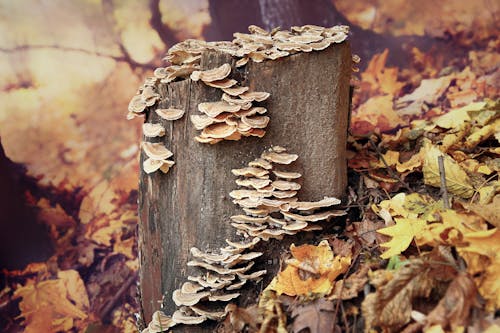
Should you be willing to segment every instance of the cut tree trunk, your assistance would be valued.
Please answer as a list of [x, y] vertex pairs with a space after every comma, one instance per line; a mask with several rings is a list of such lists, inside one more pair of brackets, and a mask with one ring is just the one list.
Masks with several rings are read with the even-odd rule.
[[[251, 61], [243, 68], [234, 68], [234, 60], [229, 55], [211, 51], [202, 54], [201, 69], [210, 69], [228, 62], [233, 64], [232, 77], [252, 91], [266, 91], [272, 95], [263, 104], [268, 110], [270, 121], [263, 138], [244, 137], [239, 141], [225, 141], [212, 145], [198, 143], [193, 139], [198, 133], [188, 119], [190, 115], [198, 114], [197, 105], [202, 102], [220, 100], [221, 91], [189, 79], [160, 86], [161, 101], [157, 107], [164, 108], [169, 107], [185, 109], [186, 113], [182, 119], [172, 122], [163, 121], [153, 112], [148, 112], [146, 122], [162, 122], [168, 134], [155, 142], [163, 142], [174, 154], [175, 164], [167, 174], [156, 172], [150, 175], [141, 171], [140, 180], [139, 211], [140, 294], [144, 319], [148, 322], [153, 312], [159, 309], [164, 294], [164, 311], [170, 315], [177, 309], [171, 298], [173, 291], [181, 286], [193, 268], [187, 266], [190, 248], [195, 246], [203, 250], [224, 247], [226, 238], [235, 239], [235, 231], [229, 223], [229, 216], [242, 213], [241, 209], [232, 203], [228, 193], [237, 187], [230, 169], [243, 167], [273, 145], [285, 146], [289, 152], [298, 154], [299, 158], [291, 169], [302, 173], [302, 188], [297, 196], [303, 201], [319, 200], [326, 196], [343, 197], [347, 181], [347, 171], [345, 151], [348, 123], [349, 103], [349, 85], [352, 61], [349, 43], [335, 44], [320, 52], [300, 53], [276, 60], [257, 63]], [[269, 276], [278, 269], [279, 242], [261, 242], [264, 255], [256, 264], [269, 270]], [[255, 301], [261, 286], [249, 285], [240, 301], [251, 303]], [[211, 331], [213, 327], [209, 324], [198, 327], [184, 327], [179, 329], [188, 332]]]

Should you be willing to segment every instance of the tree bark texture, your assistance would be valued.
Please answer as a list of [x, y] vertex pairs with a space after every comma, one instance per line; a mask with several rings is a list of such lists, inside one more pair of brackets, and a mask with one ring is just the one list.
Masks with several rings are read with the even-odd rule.
[[[261, 105], [267, 108], [270, 119], [264, 138], [244, 137], [239, 141], [225, 141], [212, 145], [198, 143], [193, 139], [198, 133], [189, 120], [190, 115], [199, 113], [197, 106], [200, 102], [218, 101], [222, 91], [188, 79], [160, 86], [161, 102], [155, 107], [164, 108], [183, 108], [187, 113], [179, 120], [170, 123], [161, 119], [154, 112], [148, 111], [146, 121], [163, 123], [167, 133], [165, 137], [151, 140], [155, 142], [163, 142], [174, 154], [175, 164], [167, 174], [156, 172], [150, 175], [140, 172], [139, 221], [140, 288], [143, 315], [146, 321], [150, 321], [152, 312], [159, 309], [162, 297], [165, 293], [164, 309], [170, 315], [177, 308], [171, 299], [172, 292], [180, 286], [194, 270], [186, 265], [189, 260], [189, 249], [194, 246], [202, 250], [217, 249], [226, 245], [224, 239], [236, 239], [234, 230], [229, 223], [230, 215], [243, 214], [242, 210], [231, 202], [229, 192], [237, 188], [231, 169], [244, 167], [268, 148], [274, 145], [285, 146], [289, 152], [298, 154], [299, 158], [290, 169], [302, 173], [302, 188], [298, 193], [299, 200], [307, 201], [318, 200], [326, 196], [342, 197], [347, 183], [347, 172], [345, 150], [348, 124], [349, 102], [349, 83], [351, 72], [351, 55], [349, 42], [333, 45], [323, 51], [297, 54], [275, 60], [256, 63], [251, 61], [243, 68], [234, 68], [234, 60], [229, 55], [213, 52], [204, 52], [201, 62], [202, 69], [211, 69], [228, 62], [233, 64], [232, 78], [237, 79], [241, 85], [250, 87], [250, 91], [266, 91], [272, 95]], [[256, 264], [257, 268], [264, 267], [274, 273], [278, 268], [276, 257], [278, 250], [272, 251], [270, 244], [262, 241], [265, 254]], [[208, 331], [210, 325], [201, 327], [183, 328], [186, 332]], [[258, 296], [257, 287], [245, 286], [248, 295]]]

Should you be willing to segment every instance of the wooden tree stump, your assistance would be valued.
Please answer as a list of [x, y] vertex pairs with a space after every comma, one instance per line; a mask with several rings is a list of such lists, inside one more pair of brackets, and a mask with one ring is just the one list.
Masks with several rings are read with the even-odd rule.
[[[201, 69], [209, 69], [231, 62], [233, 70], [231, 76], [253, 91], [265, 91], [272, 94], [263, 104], [268, 110], [270, 121], [263, 138], [245, 137], [238, 141], [225, 141], [212, 145], [198, 143], [193, 139], [198, 133], [189, 120], [189, 115], [198, 114], [197, 105], [202, 102], [221, 100], [221, 91], [190, 79], [160, 85], [161, 100], [157, 106], [163, 108], [172, 107], [186, 110], [184, 117], [174, 122], [163, 121], [155, 112], [147, 112], [147, 122], [158, 122], [163, 124], [167, 133], [165, 137], [148, 141], [163, 142], [174, 154], [175, 164], [167, 174], [160, 173], [146, 174], [141, 171], [140, 180], [139, 213], [140, 292], [144, 319], [149, 321], [153, 312], [159, 309], [163, 295], [165, 295], [164, 308], [167, 313], [175, 312], [176, 307], [171, 298], [173, 290], [179, 288], [192, 268], [187, 266], [190, 248], [195, 246], [203, 250], [224, 247], [226, 238], [235, 239], [235, 231], [229, 223], [229, 217], [241, 212], [240, 208], [233, 204], [228, 193], [237, 187], [231, 169], [244, 167], [268, 148], [275, 145], [286, 147], [288, 151], [299, 155], [299, 159], [294, 163], [294, 169], [303, 174], [299, 200], [320, 200], [325, 196], [343, 197], [347, 181], [346, 146], [349, 106], [349, 86], [352, 62], [349, 42], [332, 45], [325, 50], [308, 53], [299, 53], [275, 60], [258, 63], [250, 61], [243, 68], [236, 68], [232, 57], [224, 53], [209, 51], [202, 54]], [[245, 289], [253, 289], [254, 301], [258, 291], [254, 284]], [[264, 256], [259, 265], [267, 265], [267, 260], [273, 256]], [[191, 332], [205, 330], [198, 327], [185, 330]], [[272, 270], [278, 269], [276, 260], [273, 267], [265, 267]]]

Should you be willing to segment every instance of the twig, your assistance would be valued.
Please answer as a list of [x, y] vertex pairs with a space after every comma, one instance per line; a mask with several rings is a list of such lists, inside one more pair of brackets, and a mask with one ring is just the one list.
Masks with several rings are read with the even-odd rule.
[[110, 313], [115, 307], [119, 300], [123, 295], [136, 280], [138, 275], [136, 271], [135, 273], [130, 276], [116, 293], [113, 297], [106, 305], [101, 312], [101, 320], [104, 322], [109, 315]]
[[450, 209], [450, 207], [447, 189], [446, 184], [446, 180], [445, 169], [444, 165], [443, 156], [441, 155], [442, 156], [438, 156], [438, 164], [439, 168], [440, 180], [441, 191], [444, 207], [446, 209]]
[[379, 148], [373, 141], [371, 138], [367, 138], [372, 146], [376, 151], [377, 154], [384, 165], [385, 166], [390, 177], [396, 180], [402, 184], [410, 193], [411, 193], [415, 192], [400, 178], [398, 174], [393, 171], [387, 163], [381, 152]]

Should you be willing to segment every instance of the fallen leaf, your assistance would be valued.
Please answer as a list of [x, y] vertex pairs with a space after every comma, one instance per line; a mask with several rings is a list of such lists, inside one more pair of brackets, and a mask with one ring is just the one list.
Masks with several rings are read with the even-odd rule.
[[395, 272], [393, 276], [389, 275], [376, 284], [376, 291], [366, 296], [362, 304], [362, 312], [365, 319], [365, 332], [372, 332], [371, 330], [379, 327], [387, 331], [397, 331], [410, 321], [410, 316], [412, 309], [412, 303], [415, 298], [429, 296], [436, 281], [430, 274], [432, 268], [430, 264], [421, 258], [410, 260], [407, 264]]
[[334, 288], [328, 299], [332, 300], [335, 299], [339, 299], [346, 300], [356, 298], [361, 290], [363, 289], [368, 280], [367, 274], [369, 269], [370, 268], [368, 264], [364, 264], [356, 271], [348, 277], [339, 281], [336, 281]]
[[477, 297], [478, 291], [476, 286], [470, 275], [465, 272], [460, 272], [450, 284], [445, 294], [436, 307], [427, 315], [426, 326], [427, 328], [437, 324], [444, 328], [450, 327], [453, 330], [459, 327], [467, 326], [471, 309], [473, 306], [478, 305]]
[[441, 187], [441, 179], [439, 170], [438, 159], [439, 156], [443, 156], [443, 162], [445, 171], [446, 187], [449, 192], [463, 198], [470, 198], [474, 193], [474, 188], [471, 183], [471, 180], [465, 171], [448, 155], [441, 152], [438, 148], [434, 146], [427, 140], [424, 146], [425, 152], [425, 158], [422, 171], [423, 171], [425, 184], [437, 187]]
[[380, 255], [381, 258], [386, 259], [399, 254], [407, 249], [414, 238], [419, 237], [425, 229], [426, 225], [426, 221], [418, 218], [395, 218], [396, 225], [377, 230], [377, 232], [392, 237], [390, 241], [380, 244], [383, 247], [389, 248], [385, 252]]
[[351, 262], [351, 258], [338, 256], [334, 257], [333, 253], [327, 241], [323, 240], [318, 246], [310, 245], [295, 246], [291, 244], [291, 253], [294, 258], [287, 261], [288, 265], [285, 269], [276, 276], [276, 283], [274, 289], [279, 294], [285, 294], [290, 296], [315, 294], [317, 296], [327, 295], [332, 290], [334, 280], [341, 274], [345, 273]]
[[482, 217], [491, 224], [495, 227], [500, 227], [500, 194], [497, 194], [492, 200], [489, 204], [470, 204], [466, 206], [478, 215]]
[[393, 95], [383, 95], [381, 96], [375, 96], [370, 98], [366, 102], [359, 106], [358, 110], [352, 115], [352, 125], [351, 130], [354, 135], [363, 135], [373, 131], [383, 132], [392, 130], [406, 123], [397, 112], [393, 110]]
[[61, 331], [67, 331], [74, 326], [78, 320], [83, 320], [88, 317], [87, 312], [89, 309], [89, 300], [83, 282], [80, 277], [79, 273], [73, 270], [60, 271], [57, 279], [41, 281], [35, 284], [22, 287], [16, 290], [14, 294], [14, 298], [22, 298], [19, 306], [21, 313], [20, 317], [24, 317], [25, 332], [33, 333], [42, 331], [49, 333]]
[[313, 301], [295, 306], [292, 311], [291, 315], [293, 320], [292, 327], [293, 332], [299, 333], [306, 329], [311, 333], [334, 332], [336, 318], [334, 315], [335, 307], [333, 301], [329, 301], [324, 298], [320, 298]]

